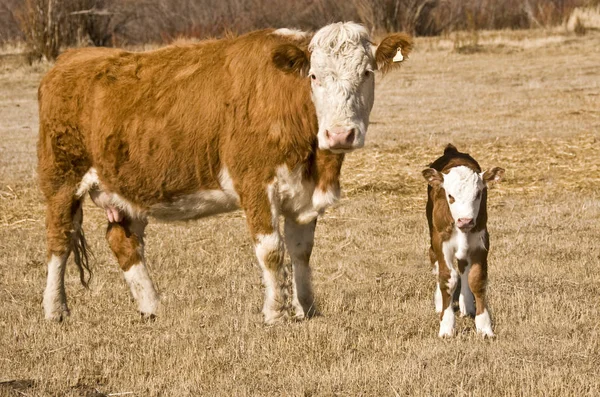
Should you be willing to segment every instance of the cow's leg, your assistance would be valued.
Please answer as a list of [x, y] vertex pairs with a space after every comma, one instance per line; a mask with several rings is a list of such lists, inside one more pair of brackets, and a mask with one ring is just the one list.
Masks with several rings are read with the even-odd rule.
[[459, 309], [461, 317], [471, 316], [475, 316], [475, 306], [474, 297], [469, 287], [468, 280], [468, 276], [470, 272], [471, 265], [468, 261], [464, 260], [459, 262], [459, 270], [461, 275], [460, 290], [460, 294], [458, 299], [459, 305]]
[[78, 238], [81, 234], [82, 212], [81, 202], [74, 197], [74, 188], [65, 187], [57, 191], [53, 196], [48, 198], [46, 214], [47, 256], [48, 263], [47, 282], [43, 298], [43, 305], [46, 319], [60, 321], [70, 314], [67, 304], [64, 280], [67, 260]]
[[294, 318], [301, 319], [314, 315], [316, 310], [312, 288], [311, 273], [309, 262], [313, 247], [316, 220], [304, 225], [298, 224], [295, 220], [290, 217], [286, 217], [285, 222], [285, 238], [286, 246], [291, 258], [293, 269], [292, 287], [293, 287], [292, 305], [294, 310]]
[[124, 277], [130, 288], [131, 294], [136, 301], [140, 312], [145, 317], [154, 317], [158, 308], [159, 298], [145, 265], [144, 254], [144, 244], [143, 240], [146, 221], [137, 219], [130, 219], [120, 215], [121, 220], [118, 222], [110, 222], [108, 228], [106, 238], [124, 273]]
[[453, 336], [454, 332], [455, 318], [452, 300], [458, 279], [458, 275], [452, 264], [453, 258], [449, 257], [448, 258], [444, 257], [439, 259], [439, 268], [438, 281], [441, 295], [442, 305], [442, 310], [440, 316], [440, 322], [439, 337], [449, 337]]
[[263, 281], [265, 288], [265, 299], [262, 311], [264, 315], [265, 324], [273, 324], [283, 320], [287, 314], [287, 288], [286, 284], [287, 274], [283, 263], [284, 259], [284, 244], [279, 231], [279, 207], [274, 185], [270, 185], [268, 189], [255, 191], [246, 195], [242, 202], [242, 206], [245, 211], [250, 232], [254, 242], [256, 256], [263, 273]]
[[476, 309], [476, 314], [475, 319], [476, 329], [478, 333], [488, 337], [493, 337], [494, 335], [491, 324], [491, 319], [486, 307], [486, 302], [485, 298], [487, 279], [487, 261], [484, 253], [479, 260], [473, 261], [468, 277], [468, 282], [475, 299]]

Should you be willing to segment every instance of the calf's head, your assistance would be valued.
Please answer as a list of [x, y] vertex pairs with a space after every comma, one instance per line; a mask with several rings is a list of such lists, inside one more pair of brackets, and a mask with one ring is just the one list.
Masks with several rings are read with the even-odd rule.
[[422, 173], [424, 177], [433, 189], [443, 189], [455, 225], [462, 231], [468, 231], [475, 226], [479, 212], [484, 191], [490, 183], [501, 181], [504, 173], [504, 169], [497, 167], [485, 172], [479, 173], [466, 166], [461, 165], [449, 169], [447, 173], [443, 173], [431, 168], [425, 169]]
[[278, 68], [288, 71], [300, 72], [311, 80], [311, 93], [318, 120], [318, 144], [320, 149], [340, 153], [347, 152], [363, 147], [368, 126], [370, 113], [374, 102], [374, 71], [379, 70], [385, 72], [398, 66], [401, 60], [408, 55], [412, 47], [412, 41], [409, 36], [399, 33], [387, 35], [378, 46], [373, 44], [366, 29], [361, 25], [350, 22], [326, 25], [314, 34], [306, 52], [293, 44], [280, 45], [273, 53], [273, 60]]

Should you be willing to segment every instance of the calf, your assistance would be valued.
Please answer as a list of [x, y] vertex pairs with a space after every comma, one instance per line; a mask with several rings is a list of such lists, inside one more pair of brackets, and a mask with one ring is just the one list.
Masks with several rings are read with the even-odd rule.
[[[147, 316], [155, 315], [159, 299], [144, 262], [144, 231], [149, 218], [167, 221], [195, 219], [240, 208], [244, 211], [266, 289], [263, 313], [267, 324], [281, 320], [291, 310], [296, 318], [303, 318], [314, 311], [309, 265], [317, 217], [340, 196], [339, 177], [344, 154], [363, 147], [374, 99], [375, 71], [392, 70], [411, 49], [411, 37], [400, 33], [387, 35], [377, 47], [363, 26], [352, 23], [334, 23], [313, 34], [286, 29], [257, 31], [240, 36], [188, 45], [173, 45], [150, 52], [133, 53], [116, 49], [83, 49], [66, 51], [44, 78], [39, 89], [39, 112], [38, 171], [41, 189], [47, 200], [46, 224], [48, 272], [43, 304], [47, 319], [60, 320], [69, 313], [64, 283], [66, 261], [72, 251], [82, 279], [89, 268], [82, 229], [82, 202], [88, 193], [95, 204], [105, 210], [109, 221], [107, 240], [118, 261], [140, 312]], [[288, 249], [293, 267], [291, 309], [288, 305], [284, 259], [284, 243]], [[284, 236], [279, 231], [279, 217], [285, 217]]]
[[[489, 337], [494, 337], [490, 317], [486, 308], [485, 295], [487, 276], [487, 258], [489, 247], [489, 235], [486, 227], [487, 217], [486, 199], [488, 185], [501, 179], [504, 173], [503, 169], [497, 167], [483, 173], [478, 163], [469, 154], [460, 152], [450, 143], [445, 149], [443, 155], [421, 173], [428, 182], [428, 199], [426, 209], [431, 241], [429, 256], [438, 278], [435, 299], [436, 312], [440, 313], [440, 322], [439, 337], [448, 337], [453, 335], [455, 322], [452, 301], [460, 274], [460, 284], [459, 309], [462, 316], [474, 316], [477, 332]], [[457, 267], [453, 262], [457, 259]]]

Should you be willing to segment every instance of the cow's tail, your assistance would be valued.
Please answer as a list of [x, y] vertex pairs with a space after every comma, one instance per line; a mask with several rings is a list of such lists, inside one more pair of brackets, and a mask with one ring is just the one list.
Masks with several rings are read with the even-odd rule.
[[92, 272], [89, 261], [89, 257], [93, 255], [88, 247], [82, 225], [83, 217], [83, 210], [82, 208], [83, 200], [79, 200], [75, 202], [75, 206], [76, 206], [73, 220], [72, 245], [71, 249], [74, 255], [74, 260], [78, 269], [81, 283], [85, 288], [89, 288], [89, 284], [92, 277]]

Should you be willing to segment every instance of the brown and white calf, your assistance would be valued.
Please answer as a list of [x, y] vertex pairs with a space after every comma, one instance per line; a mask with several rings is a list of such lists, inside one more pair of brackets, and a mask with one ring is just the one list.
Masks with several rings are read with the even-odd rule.
[[[142, 314], [155, 315], [160, 300], [144, 263], [144, 231], [149, 217], [164, 221], [195, 219], [240, 208], [244, 210], [266, 289], [263, 311], [267, 324], [282, 319], [290, 309], [300, 319], [314, 311], [309, 264], [317, 216], [339, 198], [339, 175], [345, 153], [363, 147], [374, 97], [374, 72], [395, 68], [411, 48], [411, 37], [400, 33], [387, 35], [376, 47], [365, 28], [353, 23], [335, 23], [321, 29], [313, 35], [287, 29], [258, 31], [236, 37], [168, 47], [143, 53], [133, 53], [115, 49], [92, 48], [66, 51], [44, 78], [39, 89], [40, 132], [38, 145], [39, 183], [47, 201], [46, 228], [47, 232], [48, 276], [43, 302], [46, 318], [59, 320], [68, 314], [64, 280], [66, 261], [73, 251], [83, 284], [89, 269], [82, 227], [82, 202], [87, 194], [106, 212], [109, 223], [106, 237]], [[284, 260], [284, 240], [290, 255], [293, 269], [291, 308], [287, 306]], [[279, 216], [285, 217], [284, 236], [279, 231]]]
[[460, 152], [450, 143], [445, 149], [443, 155], [432, 163], [422, 174], [429, 184], [426, 211], [429, 227], [431, 242], [429, 256], [438, 278], [435, 299], [436, 312], [440, 313], [440, 322], [439, 337], [453, 336], [455, 320], [452, 302], [459, 275], [461, 287], [459, 298], [459, 309], [462, 316], [474, 316], [477, 332], [490, 337], [494, 336], [490, 317], [486, 307], [485, 296], [487, 277], [487, 258], [489, 247], [489, 235], [487, 229], [487, 185], [499, 181], [505, 172], [502, 168], [494, 168], [483, 173], [478, 163], [469, 154]]

